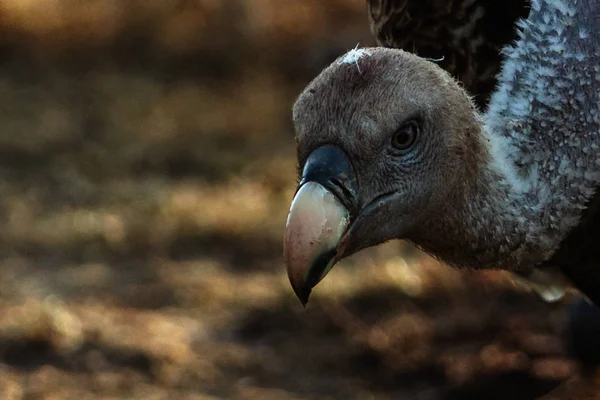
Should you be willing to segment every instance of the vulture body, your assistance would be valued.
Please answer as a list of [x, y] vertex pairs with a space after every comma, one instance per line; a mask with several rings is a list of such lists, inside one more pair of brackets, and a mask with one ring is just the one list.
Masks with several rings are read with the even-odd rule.
[[502, 66], [486, 112], [481, 114], [470, 96], [448, 73], [434, 63], [402, 50], [379, 48], [355, 49], [339, 58], [308, 85], [295, 104], [293, 114], [301, 175], [299, 186], [291, 206], [286, 229], [284, 256], [291, 284], [302, 303], [306, 303], [311, 290], [338, 261], [362, 249], [396, 238], [412, 241], [427, 252], [449, 264], [461, 267], [506, 269], [535, 280], [558, 282], [563, 275], [594, 302], [600, 305], [600, 270], [596, 231], [600, 230], [600, 198], [597, 192], [600, 179], [600, 2], [593, 0], [531, 0], [528, 19], [519, 21], [515, 45], [504, 49]]
[[438, 65], [449, 72], [462, 83], [479, 107], [485, 107], [495, 87], [497, 75], [500, 70], [502, 48], [516, 39], [515, 22], [520, 18], [526, 17], [529, 10], [527, 0], [498, 1], [494, 0], [427, 0], [419, 1], [397, 0], [366, 0], [371, 30], [380, 46], [403, 49], [414, 53], [422, 57], [438, 60]]

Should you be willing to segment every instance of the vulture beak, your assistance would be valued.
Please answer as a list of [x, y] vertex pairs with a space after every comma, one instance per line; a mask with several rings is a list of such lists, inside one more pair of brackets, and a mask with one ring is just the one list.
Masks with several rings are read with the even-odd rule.
[[303, 169], [302, 178], [292, 202], [287, 221], [284, 242], [284, 257], [290, 282], [299, 300], [306, 306], [312, 288], [323, 279], [337, 261], [343, 257], [343, 238], [350, 225], [351, 218], [357, 211], [357, 197], [358, 187], [353, 167], [346, 153], [337, 146], [325, 145], [314, 150], [309, 156]]

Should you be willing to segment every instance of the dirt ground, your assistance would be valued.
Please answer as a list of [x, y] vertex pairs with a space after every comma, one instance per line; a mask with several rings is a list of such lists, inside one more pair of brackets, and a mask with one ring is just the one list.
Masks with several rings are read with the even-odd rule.
[[580, 374], [578, 364], [567, 357], [561, 338], [566, 325], [566, 302], [549, 306], [499, 273], [463, 273], [447, 269], [403, 243], [393, 243], [358, 254], [339, 265], [317, 289], [306, 310], [301, 307], [288, 284], [281, 258], [281, 243], [287, 210], [296, 182], [294, 143], [290, 120], [291, 105], [303, 86], [336, 56], [358, 44], [372, 44], [362, 0], [198, 0], [190, 1], [44, 0], [0, 0], [0, 220], [0, 399], [472, 399], [531, 399]]

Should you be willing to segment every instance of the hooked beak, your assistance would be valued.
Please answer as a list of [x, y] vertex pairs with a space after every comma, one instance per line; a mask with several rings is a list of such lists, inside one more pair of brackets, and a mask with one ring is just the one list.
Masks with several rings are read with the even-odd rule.
[[353, 167], [347, 155], [338, 146], [326, 145], [317, 149], [310, 154], [304, 167], [300, 184], [292, 202], [287, 221], [284, 243], [284, 258], [290, 283], [299, 299], [305, 306], [313, 287], [323, 279], [337, 261], [344, 256], [344, 236], [358, 208], [357, 203], [358, 187]]

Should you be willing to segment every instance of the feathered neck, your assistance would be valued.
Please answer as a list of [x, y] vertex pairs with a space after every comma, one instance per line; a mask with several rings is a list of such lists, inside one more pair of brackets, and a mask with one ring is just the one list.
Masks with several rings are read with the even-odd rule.
[[419, 243], [425, 247], [438, 247], [430, 251], [450, 263], [478, 268], [486, 267], [525, 271], [548, 259], [571, 229], [576, 225], [582, 212], [600, 181], [600, 159], [597, 154], [600, 143], [600, 35], [595, 15], [600, 15], [600, 2], [592, 0], [532, 0], [529, 19], [519, 22], [519, 39], [513, 47], [507, 48], [497, 91], [493, 95], [487, 112], [480, 116], [482, 138], [487, 154], [475, 184], [464, 188], [465, 202], [460, 210], [448, 210], [448, 227], [438, 227], [449, 232], [460, 230], [452, 239], [456, 244], [440, 249], [440, 243]]

